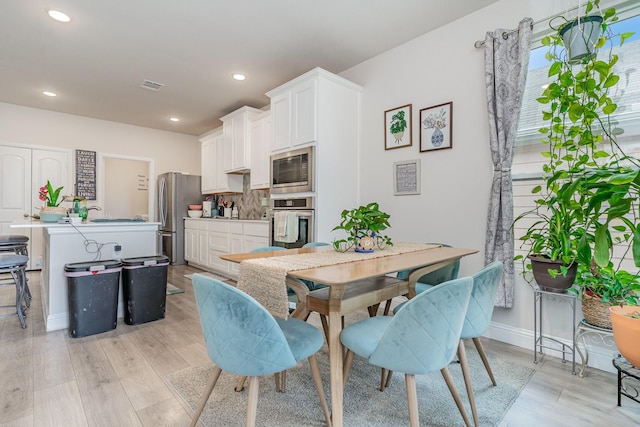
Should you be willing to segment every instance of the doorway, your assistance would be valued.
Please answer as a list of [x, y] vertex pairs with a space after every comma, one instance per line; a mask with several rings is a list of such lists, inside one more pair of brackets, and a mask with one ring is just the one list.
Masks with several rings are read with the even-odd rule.
[[101, 154], [99, 173], [100, 191], [102, 195], [102, 203], [97, 204], [103, 208], [100, 216], [107, 218], [140, 218], [153, 221], [155, 217], [154, 207], [155, 183], [153, 179], [153, 160], [149, 159], [105, 154]]

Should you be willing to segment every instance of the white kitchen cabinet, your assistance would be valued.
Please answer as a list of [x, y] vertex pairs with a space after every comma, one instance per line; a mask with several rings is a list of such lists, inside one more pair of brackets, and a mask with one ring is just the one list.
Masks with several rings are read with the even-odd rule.
[[202, 194], [227, 193], [242, 193], [243, 189], [243, 179], [242, 175], [232, 174], [225, 173], [225, 153], [226, 149], [225, 138], [222, 129], [217, 129], [204, 135], [200, 140], [202, 144], [201, 150], [201, 158]]
[[251, 158], [250, 189], [268, 189], [270, 186], [270, 173], [271, 133], [271, 115], [269, 110], [258, 115], [251, 120], [250, 127]]
[[362, 87], [341, 77], [320, 68], [316, 68], [267, 93], [271, 99], [272, 153], [314, 145], [314, 192], [303, 195], [314, 197], [315, 215], [315, 225], [314, 236], [315, 240], [329, 242], [334, 240], [331, 231], [340, 218], [341, 210], [357, 207], [359, 202], [367, 203], [371, 200], [358, 200], [359, 175], [357, 169], [354, 165], [358, 156], [361, 116], [361, 97]]
[[[243, 237], [243, 224], [238, 222], [229, 222], [229, 253], [238, 253], [245, 252], [242, 245]], [[235, 276], [239, 275], [239, 270], [240, 264], [236, 263], [229, 263], [230, 269], [230, 273]]]
[[190, 263], [198, 263], [198, 237], [197, 220], [185, 219], [185, 245], [184, 256], [186, 261]]
[[215, 220], [208, 220], [209, 224], [208, 231], [209, 240], [208, 257], [208, 267], [223, 273], [229, 273], [229, 263], [219, 258], [222, 255], [229, 253], [229, 242], [228, 221], [213, 219]]
[[269, 246], [269, 225], [267, 221], [259, 223], [257, 222], [247, 223], [243, 224], [243, 242], [242, 244], [243, 252], [249, 252], [258, 248]]
[[215, 137], [212, 136], [201, 140], [201, 190], [202, 194], [208, 194], [215, 193], [217, 189], [217, 181], [216, 168], [212, 166], [216, 158], [216, 142]]
[[318, 74], [316, 69], [267, 93], [271, 100], [272, 122], [272, 151], [276, 152], [290, 149], [294, 147], [317, 142], [318, 108]]
[[242, 172], [248, 171], [251, 167], [251, 148], [249, 135], [250, 133], [250, 120], [257, 115], [264, 111], [250, 107], [245, 106], [219, 119], [223, 122], [223, 132], [226, 146], [230, 151], [226, 156], [225, 169], [225, 173]]

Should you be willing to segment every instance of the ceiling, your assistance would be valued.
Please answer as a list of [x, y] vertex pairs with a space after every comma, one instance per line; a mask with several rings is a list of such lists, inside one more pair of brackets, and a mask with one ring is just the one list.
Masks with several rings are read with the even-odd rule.
[[[315, 67], [338, 73], [403, 43], [492, 3], [496, 0], [318, 0], [110, 0], [3, 0], [0, 9], [0, 102], [8, 103], [194, 135], [198, 135], [220, 125], [218, 118], [244, 105], [261, 108], [269, 103], [266, 92]], [[45, 12], [53, 7], [71, 15], [72, 21], [65, 24], [52, 20]], [[144, 79], [165, 85], [157, 91], [139, 87]], [[232, 79], [231, 74], [243, 72], [248, 78], [241, 82]], [[52, 98], [41, 94], [48, 90], [58, 94]], [[180, 117], [179, 123], [169, 122], [170, 117]]]

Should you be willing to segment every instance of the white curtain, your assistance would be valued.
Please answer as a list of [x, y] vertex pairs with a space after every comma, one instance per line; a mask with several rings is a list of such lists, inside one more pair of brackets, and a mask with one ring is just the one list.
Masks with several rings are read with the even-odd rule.
[[517, 30], [498, 29], [493, 32], [487, 32], [484, 43], [485, 53], [485, 63], [488, 116], [490, 135], [490, 148], [494, 167], [493, 180], [489, 204], [485, 246], [485, 264], [498, 260], [504, 262], [504, 271], [495, 302], [495, 306], [509, 308], [513, 306], [514, 274], [514, 238], [511, 226], [513, 221], [513, 199], [511, 169], [513, 150], [521, 104], [527, 74], [533, 22], [531, 18], [525, 18], [520, 23]]

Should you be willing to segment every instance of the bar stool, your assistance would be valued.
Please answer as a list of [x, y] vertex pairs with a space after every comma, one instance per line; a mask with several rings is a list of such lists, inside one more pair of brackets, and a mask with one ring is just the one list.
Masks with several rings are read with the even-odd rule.
[[[15, 305], [16, 313], [10, 313], [0, 316], [0, 319], [14, 315], [19, 317], [22, 328], [26, 328], [25, 315], [26, 307], [22, 307], [25, 299], [26, 279], [26, 267], [29, 259], [28, 256], [6, 253], [0, 255], [0, 274], [8, 274], [12, 277], [7, 277], [0, 280], [0, 286], [15, 286], [16, 290], [16, 301]], [[13, 307], [13, 305], [2, 305], [0, 308], [8, 308]]]
[[[0, 253], [12, 252], [18, 255], [28, 256], [28, 245], [29, 237], [22, 235], [0, 235]], [[32, 298], [28, 283], [28, 279], [25, 279], [25, 290], [24, 295], [26, 307], [30, 307], [30, 303]]]

